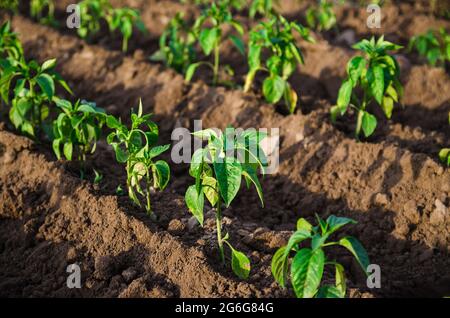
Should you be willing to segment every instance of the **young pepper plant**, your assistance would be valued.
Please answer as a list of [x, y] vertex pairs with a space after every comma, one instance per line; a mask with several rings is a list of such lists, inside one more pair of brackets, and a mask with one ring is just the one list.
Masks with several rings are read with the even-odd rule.
[[[120, 120], [111, 115], [107, 116], [106, 121], [107, 126], [114, 131], [109, 134], [106, 141], [114, 148], [117, 162], [126, 164], [127, 182], [128, 194], [130, 198], [137, 206], [142, 207], [138, 194], [145, 198], [145, 208], [148, 215], [155, 218], [152, 212], [151, 201], [151, 188], [162, 190], [166, 188], [170, 178], [170, 169], [168, 164], [162, 160], [155, 161], [155, 158], [169, 149], [170, 145], [156, 146], [159, 132], [156, 124], [150, 120], [151, 114], [143, 115], [142, 110], [142, 102], [140, 101], [137, 114], [132, 112], [131, 117], [131, 127], [129, 128], [120, 122]], [[144, 187], [140, 186], [143, 182]]]
[[258, 14], [264, 17], [269, 17], [274, 13], [273, 8], [273, 1], [271, 0], [253, 0], [250, 5], [249, 10], [249, 17], [253, 19]]
[[55, 5], [53, 0], [31, 0], [30, 7], [30, 15], [35, 18], [41, 23], [53, 26], [57, 26], [57, 22], [54, 15], [55, 11]]
[[19, 0], [0, 0], [0, 10], [6, 10], [12, 13], [16, 13], [18, 12]]
[[320, 31], [324, 30], [327, 31], [331, 29], [336, 26], [337, 19], [334, 10], [334, 1], [324, 0], [319, 0], [319, 3], [315, 6], [310, 7], [306, 12], [306, 20], [309, 27]]
[[[93, 154], [96, 149], [97, 143], [101, 136], [101, 129], [105, 122], [106, 115], [104, 110], [94, 103], [78, 100], [74, 105], [69, 101], [62, 99], [56, 99], [56, 106], [62, 111], [53, 123], [53, 141], [52, 146], [55, 154], [59, 160], [63, 155], [70, 162], [75, 156], [80, 163], [81, 178], [84, 179], [86, 159], [88, 154]], [[61, 146], [63, 150], [61, 154]]]
[[109, 13], [112, 9], [111, 3], [107, 0], [84, 0], [78, 3], [81, 20], [80, 21], [80, 27], [76, 29], [78, 34], [81, 38], [86, 39], [90, 38], [94, 35], [100, 31], [101, 25], [101, 21], [106, 19]]
[[10, 103], [9, 99], [11, 83], [15, 80], [15, 86], [9, 115], [10, 119], [14, 126], [22, 132], [36, 138], [36, 130], [45, 129], [44, 121], [49, 116], [50, 108], [55, 96], [55, 82], [61, 86], [72, 95], [71, 89], [58, 73], [54, 71], [56, 64], [56, 59], [46, 60], [41, 66], [35, 60], [28, 63], [24, 61], [9, 63], [3, 70], [2, 79], [0, 82], [0, 90], [1, 96], [6, 104]]
[[263, 195], [257, 174], [258, 170], [263, 169], [267, 161], [264, 154], [259, 145], [260, 141], [265, 138], [265, 134], [254, 131], [245, 131], [240, 133], [231, 128], [227, 128], [224, 134], [219, 134], [210, 129], [194, 132], [194, 136], [207, 141], [207, 145], [195, 151], [192, 157], [189, 173], [195, 179], [195, 183], [186, 190], [185, 199], [187, 206], [199, 223], [203, 226], [205, 197], [215, 209], [216, 213], [217, 240], [221, 261], [225, 263], [224, 243], [231, 249], [231, 264], [233, 272], [239, 277], [244, 279], [248, 277], [250, 270], [250, 261], [243, 253], [235, 249], [230, 243], [228, 233], [222, 236], [222, 202], [228, 207], [236, 196], [240, 188], [242, 177], [247, 181], [247, 186], [254, 185], [263, 205]]
[[[214, 55], [214, 62], [212, 63], [205, 61], [198, 62], [190, 64], [186, 72], [185, 78], [188, 83], [191, 80], [195, 72], [199, 66], [205, 65], [211, 68], [213, 72], [213, 85], [219, 84], [220, 51], [220, 47], [223, 41], [223, 30], [226, 25], [230, 25], [237, 31], [240, 36], [244, 35], [244, 30], [241, 24], [237, 21], [233, 19], [229, 6], [225, 2], [217, 4], [214, 1], [209, 8], [203, 11], [200, 17], [194, 22], [193, 31], [200, 44], [203, 51], [206, 56]], [[229, 35], [228, 37], [237, 48], [241, 54], [245, 54], [245, 49], [241, 37], [234, 35]], [[205, 25], [208, 21], [213, 27], [206, 27]], [[229, 66], [227, 69], [230, 70]]]
[[415, 36], [410, 39], [408, 50], [411, 52], [414, 48], [419, 54], [427, 59], [428, 63], [434, 66], [437, 64], [445, 65], [445, 61], [450, 61], [450, 33], [449, 35], [443, 27], [439, 31], [429, 30], [427, 33]]
[[135, 9], [125, 7], [123, 8], [116, 8], [112, 9], [107, 17], [109, 28], [111, 32], [118, 30], [121, 32], [123, 38], [122, 43], [122, 51], [125, 52], [128, 50], [128, 42], [132, 35], [133, 31], [133, 27], [135, 27], [144, 34], [148, 32], [140, 16], [140, 13]]
[[[331, 118], [334, 123], [338, 115], [344, 115], [347, 111], [350, 105], [357, 113], [357, 120], [355, 132], [356, 138], [359, 138], [361, 131], [364, 132], [365, 137], [372, 135], [377, 125], [377, 120], [375, 116], [369, 113], [366, 109], [369, 104], [373, 101], [380, 105], [386, 117], [391, 118], [392, 113], [395, 103], [398, 103], [403, 94], [403, 88], [400, 82], [400, 68], [396, 59], [393, 55], [389, 55], [388, 51], [398, 50], [402, 47], [384, 40], [383, 36], [376, 41], [374, 37], [369, 41], [365, 39], [353, 46], [353, 48], [363, 51], [366, 56], [355, 56], [348, 62], [347, 69], [347, 77], [342, 84], [338, 94], [337, 105], [331, 108]], [[358, 86], [362, 91], [362, 97], [358, 96], [355, 91]]]
[[[283, 97], [290, 113], [293, 113], [296, 107], [298, 99], [297, 94], [288, 81], [289, 77], [293, 74], [299, 64], [304, 64], [304, 60], [300, 49], [296, 44], [293, 30], [297, 31], [304, 40], [311, 42], [315, 41], [309, 36], [309, 30], [294, 22], [289, 22], [281, 16], [273, 16], [269, 22], [263, 22], [258, 25], [251, 31], [249, 44], [248, 55], [249, 72], [246, 77], [244, 92], [250, 91], [252, 85], [257, 71], [266, 71], [268, 74], [263, 83], [263, 94], [267, 102], [274, 104], [278, 102]], [[262, 53], [265, 48], [270, 53], [264, 64], [262, 62]]]
[[[23, 58], [23, 49], [21, 43], [18, 38], [16, 33], [12, 32], [11, 27], [10, 21], [5, 21], [0, 28], [0, 60], [7, 59], [18, 61], [21, 61]], [[0, 73], [2, 68], [5, 62], [0, 62]], [[10, 62], [8, 65], [12, 63]]]
[[185, 73], [189, 65], [193, 63], [196, 57], [194, 45], [196, 41], [195, 35], [183, 18], [183, 13], [177, 13], [175, 17], [170, 22], [161, 36], [159, 40], [159, 50], [152, 55], [150, 59], [153, 61], [164, 62], [166, 66], [170, 67], [181, 73]]
[[[276, 281], [284, 288], [288, 279], [289, 269], [289, 260], [293, 251], [295, 254], [291, 261], [290, 272], [290, 280], [295, 293], [298, 298], [341, 298], [345, 297], [346, 291], [346, 281], [344, 267], [337, 262], [327, 259], [325, 252], [325, 248], [331, 246], [342, 246], [351, 252], [365, 273], [370, 263], [369, 258], [364, 248], [356, 238], [349, 236], [341, 238], [337, 241], [328, 242], [329, 237], [345, 225], [358, 223], [350, 218], [331, 216], [325, 221], [316, 215], [319, 224], [313, 227], [306, 219], [300, 218], [297, 223], [297, 230], [290, 238], [286, 246], [279, 248], [274, 255], [272, 261], [272, 273]], [[335, 285], [322, 285], [321, 282], [325, 266], [333, 266], [335, 270]], [[302, 244], [309, 239], [311, 243], [310, 247], [303, 247]]]

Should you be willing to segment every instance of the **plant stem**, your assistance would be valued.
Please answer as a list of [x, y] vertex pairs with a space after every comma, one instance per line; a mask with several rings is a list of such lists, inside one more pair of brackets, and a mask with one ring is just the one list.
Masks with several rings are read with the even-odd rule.
[[220, 58], [219, 45], [220, 41], [217, 41], [214, 48], [214, 67], [213, 71], [214, 75], [213, 80], [213, 84], [215, 87], [218, 83], [218, 79], [219, 67]]
[[217, 233], [217, 237], [220, 255], [222, 263], [225, 263], [225, 258], [224, 253], [223, 242], [221, 232], [221, 217], [222, 219], [221, 212], [221, 203], [220, 194], [219, 197], [216, 208], [216, 221]]
[[151, 206], [150, 193], [150, 179], [149, 172], [147, 169], [146, 176], [146, 210], [148, 215], [151, 216], [152, 214]]
[[367, 98], [365, 93], [364, 92], [363, 101], [361, 106], [359, 109], [357, 117], [357, 121], [355, 134], [356, 139], [359, 140], [359, 136], [361, 131], [362, 125], [363, 116], [366, 108], [367, 102]]

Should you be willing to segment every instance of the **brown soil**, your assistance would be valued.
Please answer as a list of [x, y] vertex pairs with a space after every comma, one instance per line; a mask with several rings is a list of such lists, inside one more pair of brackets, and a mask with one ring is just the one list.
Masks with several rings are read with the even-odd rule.
[[[345, 232], [359, 238], [367, 249], [372, 263], [379, 264], [382, 270], [382, 289], [367, 290], [364, 277], [350, 256], [341, 250], [332, 250], [333, 255], [349, 269], [350, 297], [444, 296], [450, 294], [450, 215], [450, 171], [437, 162], [437, 151], [450, 143], [450, 132], [446, 118], [450, 109], [450, 78], [443, 68], [430, 68], [407, 54], [400, 56], [405, 93], [404, 108], [398, 108], [392, 121], [381, 121], [376, 134], [366, 142], [357, 142], [352, 138], [353, 122], [344, 120], [334, 127], [330, 122], [328, 111], [334, 101], [345, 70], [343, 66], [354, 53], [344, 46], [325, 37], [313, 45], [303, 45], [307, 62], [293, 78], [293, 85], [301, 94], [301, 112], [285, 117], [257, 96], [219, 87], [211, 87], [200, 81], [186, 86], [181, 75], [147, 60], [166, 21], [178, 10], [194, 10], [170, 1], [155, 1], [154, 5], [142, 6], [144, 20], [151, 31], [148, 38], [134, 42], [132, 48], [139, 48], [140, 42], [150, 44], [125, 56], [117, 50], [121, 41], [104, 39], [88, 45], [68, 32], [61, 32], [39, 25], [21, 16], [13, 17], [13, 27], [19, 34], [29, 57], [40, 61], [53, 57], [58, 58], [58, 70], [73, 88], [77, 96], [94, 101], [112, 114], [127, 118], [131, 107], [142, 97], [146, 112], [153, 112], [161, 130], [161, 143], [168, 143], [173, 128], [180, 125], [190, 128], [194, 119], [202, 119], [204, 127], [224, 127], [228, 124], [241, 127], [280, 127], [280, 171], [263, 179], [266, 207], [262, 209], [254, 192], [245, 190], [225, 212], [224, 222], [233, 244], [252, 258], [252, 272], [248, 281], [238, 281], [228, 269], [220, 267], [214, 240], [214, 221], [211, 212], [206, 213], [205, 228], [194, 226], [183, 200], [184, 190], [193, 181], [187, 175], [187, 166], [172, 165], [173, 175], [168, 191], [153, 194], [154, 209], [160, 218], [156, 224], [122, 197], [114, 195], [117, 184], [124, 182], [124, 173], [104, 141], [90, 163], [104, 174], [106, 180], [98, 186], [78, 179], [76, 169], [66, 162], [56, 162], [48, 148], [11, 133], [4, 123], [0, 131], [0, 296], [127, 297], [284, 297], [293, 295], [291, 291], [278, 288], [270, 274], [271, 254], [289, 238], [299, 216], [314, 221], [314, 212], [324, 217], [333, 214], [352, 217], [359, 222]], [[385, 31], [393, 37], [397, 32], [406, 38], [423, 27], [414, 27], [423, 15], [431, 18], [429, 26], [448, 22], [430, 17], [426, 11], [414, 15], [401, 12], [399, 20], [403, 28], [387, 23]], [[66, 266], [75, 262], [82, 266], [83, 289], [75, 290], [66, 289]], [[361, 36], [367, 32], [351, 22], [359, 10], [347, 8], [343, 25]], [[233, 55], [225, 53], [224, 61], [233, 61]], [[142, 2], [129, 0], [116, 3], [137, 4]], [[246, 69], [238, 69], [238, 78]]]

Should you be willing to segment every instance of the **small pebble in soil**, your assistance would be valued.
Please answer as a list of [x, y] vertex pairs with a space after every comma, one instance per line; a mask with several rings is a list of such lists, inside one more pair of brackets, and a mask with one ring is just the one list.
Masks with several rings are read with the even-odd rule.
[[385, 206], [386, 205], [389, 203], [388, 196], [386, 194], [382, 193], [377, 193], [375, 197], [375, 202], [376, 204]]
[[446, 215], [448, 214], [447, 207], [438, 199], [436, 199], [435, 202], [435, 208], [431, 214], [430, 217], [430, 223], [434, 225], [439, 225], [440, 223], [444, 223]]
[[173, 234], [178, 235], [184, 232], [186, 227], [186, 225], [178, 219], [174, 219], [170, 221], [167, 229], [169, 233]]
[[135, 279], [137, 275], [137, 271], [132, 267], [130, 267], [122, 272], [122, 276], [125, 281], [125, 282], [129, 283]]

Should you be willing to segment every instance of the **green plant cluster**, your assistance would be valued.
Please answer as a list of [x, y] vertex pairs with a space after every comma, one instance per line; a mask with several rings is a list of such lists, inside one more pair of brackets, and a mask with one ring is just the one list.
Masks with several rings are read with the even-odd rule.
[[128, 43], [133, 33], [133, 29], [134, 27], [144, 34], [146, 34], [147, 30], [141, 18], [138, 10], [126, 7], [118, 8], [114, 8], [111, 4], [109, 0], [84, 0], [78, 3], [80, 9], [81, 21], [81, 26], [77, 29], [78, 35], [82, 38], [90, 38], [100, 31], [102, 21], [106, 22], [111, 33], [117, 30], [122, 34], [122, 51], [126, 52], [128, 49]]
[[[276, 14], [272, 8], [272, 1], [261, 1], [255, 0], [250, 7], [250, 15], [263, 14], [268, 22], [262, 22], [247, 32], [243, 25], [233, 17], [232, 6], [229, 1], [213, 1], [210, 5], [205, 7], [200, 16], [192, 24], [184, 20], [182, 14], [176, 15], [167, 27], [160, 39], [160, 49], [150, 58], [154, 61], [162, 61], [168, 66], [184, 74], [187, 82], [191, 81], [199, 67], [206, 66], [212, 70], [212, 84], [234, 86], [233, 82], [229, 80], [223, 80], [223, 74], [233, 77], [234, 72], [229, 65], [222, 66], [220, 62], [221, 47], [231, 42], [241, 55], [247, 55], [247, 61], [249, 68], [244, 89], [247, 93], [251, 89], [256, 73], [263, 70], [268, 73], [262, 88], [262, 92], [267, 102], [274, 104], [278, 102], [283, 98], [286, 106], [291, 113], [296, 109], [298, 97], [288, 80], [299, 64], [305, 63], [300, 49], [296, 43], [294, 30], [306, 41], [313, 42], [308, 29], [295, 22], [289, 22], [280, 15]], [[247, 51], [243, 40], [247, 35], [250, 39]], [[267, 51], [272, 55], [266, 59], [263, 51]]]
[[[79, 163], [81, 178], [85, 177], [87, 157], [95, 152], [105, 125], [113, 130], [106, 139], [114, 149], [118, 163], [126, 164], [128, 194], [133, 203], [142, 206], [137, 194], [145, 196], [147, 213], [152, 214], [150, 198], [151, 188], [162, 190], [167, 186], [170, 176], [170, 170], [167, 162], [154, 159], [167, 150], [169, 146], [157, 146], [158, 126], [149, 120], [152, 115], [144, 115], [141, 102], [137, 114], [131, 113], [132, 128], [128, 128], [118, 119], [108, 114], [94, 103], [79, 99], [74, 103], [57, 95], [57, 84], [73, 97], [72, 92], [65, 80], [55, 71], [56, 59], [50, 59], [39, 65], [36, 61], [26, 61], [21, 43], [11, 29], [10, 22], [5, 22], [0, 29], [0, 93], [3, 103], [9, 114], [10, 121], [17, 130], [39, 142], [50, 142], [57, 159], [64, 158], [69, 161], [75, 160]], [[94, 169], [96, 183], [101, 181], [102, 175]]]
[[336, 15], [334, 10], [335, 0], [319, 0], [318, 4], [314, 6], [309, 7], [306, 12], [306, 18], [308, 26], [315, 29], [319, 31], [327, 31], [331, 29], [336, 27], [337, 21]]
[[[332, 246], [340, 246], [345, 248], [353, 255], [364, 272], [367, 273], [367, 269], [370, 263], [367, 253], [362, 245], [356, 238], [349, 236], [342, 237], [335, 241], [328, 241], [332, 235], [346, 225], [357, 223], [350, 218], [330, 216], [325, 220], [316, 215], [318, 225], [314, 226], [305, 219], [301, 217], [297, 222], [297, 228], [290, 238], [286, 246], [279, 248], [274, 255], [272, 262], [272, 273], [276, 280], [281, 286], [285, 287], [289, 278], [297, 298], [341, 298], [345, 297], [346, 291], [346, 280], [344, 268], [342, 265], [334, 260], [330, 260], [325, 253], [325, 248]], [[334, 285], [325, 285], [321, 283], [326, 266], [330, 266], [334, 268], [335, 272], [335, 281]], [[304, 244], [307, 240], [311, 241], [309, 247]], [[291, 260], [291, 254], [295, 254]]]
[[409, 44], [409, 52], [414, 50], [418, 52], [420, 56], [424, 57], [428, 62], [430, 64], [434, 66], [438, 64], [444, 66], [445, 66], [445, 62], [450, 62], [450, 34], [443, 28], [437, 30], [430, 30], [423, 34], [418, 35], [411, 38]]
[[[363, 52], [365, 56], [355, 56], [348, 62], [347, 69], [347, 77], [342, 84], [340, 88], [337, 101], [337, 105], [332, 108], [331, 113], [333, 122], [335, 122], [338, 116], [344, 115], [350, 107], [355, 111], [357, 118], [355, 133], [357, 139], [363, 131], [365, 137], [371, 136], [375, 131], [377, 124], [377, 118], [367, 110], [368, 106], [374, 101], [381, 107], [386, 117], [391, 118], [393, 110], [395, 104], [399, 102], [403, 94], [403, 88], [400, 81], [400, 68], [395, 56], [389, 54], [389, 51], [399, 50], [401, 47], [385, 40], [383, 36], [376, 40], [373, 36], [371, 40], [363, 40], [352, 47]], [[360, 95], [356, 88], [360, 89]]]

